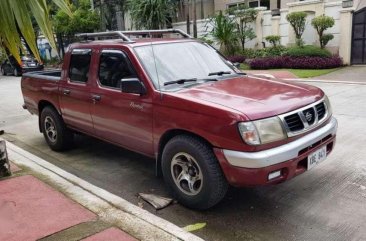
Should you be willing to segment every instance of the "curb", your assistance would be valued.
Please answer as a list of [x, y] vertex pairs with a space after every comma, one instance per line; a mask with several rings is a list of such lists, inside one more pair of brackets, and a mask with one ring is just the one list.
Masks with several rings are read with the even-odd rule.
[[195, 235], [186, 231], [172, 223], [148, 212], [118, 196], [91, 184], [36, 156], [11, 143], [6, 142], [9, 156], [14, 163], [21, 166], [25, 166], [49, 179], [65, 193], [83, 206], [89, 209], [108, 221], [118, 222], [123, 229], [140, 240], [177, 240], [202, 241], [204, 240]]

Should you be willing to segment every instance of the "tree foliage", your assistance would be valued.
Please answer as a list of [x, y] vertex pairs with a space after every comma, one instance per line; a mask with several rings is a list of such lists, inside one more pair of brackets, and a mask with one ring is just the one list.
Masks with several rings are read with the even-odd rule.
[[176, 10], [176, 1], [170, 0], [150, 0], [148, 1], [144, 0], [127, 0], [127, 9], [130, 11], [131, 17], [137, 29], [143, 28], [150, 29], [161, 29], [165, 27], [167, 23], [171, 22], [172, 17], [173, 17]]
[[278, 47], [276, 46], [280, 45], [281, 36], [277, 35], [270, 35], [266, 37], [265, 36], [265, 40], [270, 43], [273, 47]]
[[71, 7], [72, 16], [67, 15], [61, 8], [56, 14], [55, 19], [55, 29], [56, 33], [59, 33], [65, 35], [69, 38], [73, 38], [76, 33], [89, 32], [93, 32], [99, 28], [100, 22], [100, 18], [97, 12], [91, 9], [90, 0], [79, 0], [77, 8], [74, 4]]
[[290, 24], [294, 30], [296, 38], [296, 44], [299, 46], [303, 46], [303, 42], [302, 37], [303, 34], [305, 29], [306, 19], [307, 14], [304, 12], [291, 12], [293, 13], [289, 13], [286, 17], [287, 20]]
[[231, 18], [228, 16], [224, 15], [222, 11], [218, 11], [220, 12], [212, 18], [211, 18], [210, 22], [212, 26], [212, 29], [210, 33], [215, 40], [220, 46], [220, 51], [228, 55], [233, 55], [236, 49], [238, 41], [237, 26], [235, 20]]
[[[0, 48], [6, 49], [7, 54], [12, 54], [20, 64], [20, 56], [19, 49], [23, 49], [21, 39], [21, 35], [36, 58], [40, 61], [40, 56], [37, 48], [35, 31], [32, 25], [32, 17], [34, 18], [41, 31], [49, 41], [52, 48], [56, 48], [56, 46], [52, 29], [52, 21], [50, 20], [49, 7], [46, 0], [30, 0], [26, 1], [22, 0], [0, 0], [0, 20], [1, 24], [0, 31]], [[65, 11], [66, 14], [71, 15], [70, 9], [66, 0], [52, 0], [52, 2]]]
[[245, 48], [245, 43], [257, 37], [254, 30], [251, 25], [252, 22], [255, 21], [258, 14], [258, 11], [252, 8], [249, 8], [245, 5], [239, 7], [231, 9], [227, 12], [231, 15], [234, 15], [239, 21], [239, 23], [237, 23], [237, 32], [241, 45], [243, 51]]
[[314, 18], [311, 23], [314, 28], [315, 28], [317, 32], [319, 37], [320, 47], [323, 48], [327, 45], [329, 41], [333, 39], [335, 37], [331, 34], [324, 34], [324, 32], [325, 30], [334, 26], [335, 22], [334, 18], [327, 16], [323, 15]]

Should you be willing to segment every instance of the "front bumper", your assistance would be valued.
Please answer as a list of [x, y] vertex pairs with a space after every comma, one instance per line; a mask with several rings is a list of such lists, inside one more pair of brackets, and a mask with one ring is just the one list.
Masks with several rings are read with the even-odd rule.
[[[327, 146], [327, 155], [331, 152], [334, 146], [338, 123], [336, 119], [333, 116], [329, 123], [319, 129], [308, 134], [294, 141], [281, 146], [266, 150], [257, 152], [244, 152], [221, 149], [216, 149], [214, 150], [227, 179], [229, 183], [235, 186], [249, 186], [262, 185], [282, 182], [295, 176], [302, 173], [307, 170], [307, 159], [308, 155], [323, 146]], [[281, 169], [281, 175], [273, 180], [268, 180], [269, 173], [273, 172]]]

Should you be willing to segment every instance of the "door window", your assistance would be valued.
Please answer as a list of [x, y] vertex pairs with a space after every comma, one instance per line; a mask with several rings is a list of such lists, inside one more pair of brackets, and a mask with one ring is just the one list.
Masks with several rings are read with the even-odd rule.
[[128, 78], [135, 78], [137, 77], [136, 73], [132, 67], [132, 66], [126, 55], [122, 51], [114, 50], [107, 50], [103, 51], [100, 57], [99, 72], [99, 81], [102, 86], [110, 87], [115, 88], [120, 88], [121, 79]]
[[69, 69], [69, 77], [72, 82], [80, 82], [84, 83], [87, 82], [88, 78], [89, 71], [91, 58], [91, 50], [89, 49], [75, 49], [72, 51]]

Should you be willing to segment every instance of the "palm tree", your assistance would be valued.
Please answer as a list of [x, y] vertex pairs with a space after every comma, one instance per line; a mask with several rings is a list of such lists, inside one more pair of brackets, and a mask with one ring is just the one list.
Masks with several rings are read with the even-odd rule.
[[176, 10], [176, 1], [170, 0], [148, 0], [150, 1], [142, 0], [128, 0], [127, 7], [130, 12], [131, 17], [134, 22], [136, 27], [138, 28], [155, 29], [159, 29], [164, 28], [167, 24], [171, 22], [171, 18], [173, 17]]
[[[8, 53], [12, 54], [19, 63], [21, 62], [20, 57], [19, 49], [23, 49], [21, 38], [21, 35], [32, 52], [37, 59], [40, 60], [40, 56], [37, 48], [36, 39], [36, 35], [32, 25], [32, 18], [33, 16], [40, 29], [48, 40], [49, 40], [51, 47], [56, 49], [55, 41], [49, 14], [49, 7], [46, 0], [30, 0], [26, 1], [22, 0], [0, 0], [0, 20], [1, 24], [0, 33], [0, 48], [6, 49]], [[51, 1], [71, 16], [71, 14], [67, 0], [53, 0]]]
[[228, 16], [224, 15], [222, 11], [218, 11], [220, 12], [212, 18], [211, 18], [210, 22], [212, 26], [212, 29], [210, 33], [211, 35], [220, 46], [220, 51], [226, 54], [230, 55], [234, 54], [238, 44], [238, 35], [236, 29], [236, 21]]

